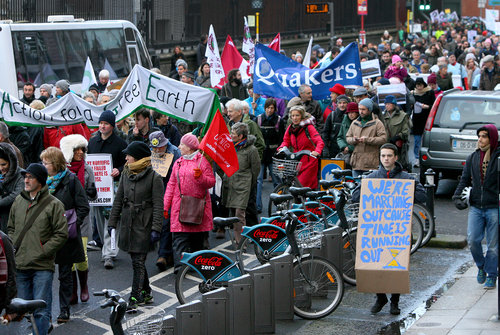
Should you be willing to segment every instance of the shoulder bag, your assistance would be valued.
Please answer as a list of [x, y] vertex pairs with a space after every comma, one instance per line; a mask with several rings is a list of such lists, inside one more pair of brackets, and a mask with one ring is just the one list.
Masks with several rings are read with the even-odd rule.
[[179, 171], [177, 171], [177, 177], [179, 190], [181, 199], [180, 206], [179, 217], [179, 221], [184, 224], [199, 225], [202, 223], [204, 213], [205, 203], [206, 202], [205, 197], [202, 199], [186, 195], [183, 195], [180, 186], [180, 182]]

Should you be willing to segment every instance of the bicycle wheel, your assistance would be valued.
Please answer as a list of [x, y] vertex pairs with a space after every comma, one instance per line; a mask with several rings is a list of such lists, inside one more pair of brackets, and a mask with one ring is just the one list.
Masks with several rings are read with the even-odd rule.
[[238, 246], [238, 250], [244, 269], [251, 269], [260, 265], [268, 262], [273, 257], [280, 255], [282, 253], [265, 253], [250, 239], [246, 237], [242, 237]]
[[194, 270], [188, 266], [184, 265], [178, 272], [176, 276], [175, 287], [176, 295], [181, 305], [188, 303], [197, 299], [201, 301], [202, 297], [202, 294], [213, 290], [219, 287], [212, 286], [206, 283], [199, 273]]
[[336, 267], [330, 262], [322, 258], [308, 256], [295, 262], [293, 271], [294, 279], [294, 313], [299, 316], [305, 319], [318, 319], [328, 315], [336, 309], [342, 300], [344, 291], [344, 283], [342, 277]]
[[[283, 194], [284, 194], [288, 193], [289, 185], [283, 183], [276, 186], [272, 193]], [[276, 210], [276, 208], [272, 202], [272, 201], [269, 200], [268, 209], [268, 216], [270, 217]], [[288, 208], [290, 208], [289, 203], [287, 207]]]
[[423, 236], [424, 235], [423, 226], [419, 216], [414, 212], [412, 214], [412, 225], [411, 238], [412, 242], [411, 249], [411, 254], [412, 254], [417, 251], [420, 246], [422, 242]]
[[420, 247], [425, 246], [430, 240], [434, 231], [435, 227], [435, 222], [434, 218], [426, 207], [422, 205], [414, 203], [413, 208], [413, 212], [418, 215], [423, 225], [424, 235]]
[[343, 256], [343, 260], [342, 273], [344, 281], [351, 285], [356, 285], [356, 275], [355, 270], [356, 250], [357, 228], [358, 227], [354, 227], [348, 231], [344, 231], [342, 235]]

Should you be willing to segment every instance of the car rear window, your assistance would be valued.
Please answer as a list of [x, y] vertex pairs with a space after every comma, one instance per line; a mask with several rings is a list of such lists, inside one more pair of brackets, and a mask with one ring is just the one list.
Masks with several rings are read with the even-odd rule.
[[[499, 127], [500, 125], [500, 101], [474, 100], [442, 99], [444, 100], [441, 104], [435, 125], [445, 128], [460, 128], [465, 122], [478, 122], [484, 121], [495, 124]], [[472, 125], [467, 128], [478, 128], [482, 125]]]

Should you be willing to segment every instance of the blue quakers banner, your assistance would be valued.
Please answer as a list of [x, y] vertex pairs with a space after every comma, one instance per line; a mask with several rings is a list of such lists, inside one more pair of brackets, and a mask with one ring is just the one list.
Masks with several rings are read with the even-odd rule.
[[327, 67], [320, 69], [311, 69], [261, 44], [256, 44], [255, 49], [254, 82], [253, 87], [255, 93], [279, 98], [288, 99], [298, 96], [298, 89], [301, 84], [308, 84], [312, 89], [312, 94], [314, 99], [318, 100], [326, 98], [330, 96], [329, 89], [337, 83], [344, 85], [355, 85], [362, 86], [362, 75], [357, 44], [353, 42], [346, 47]]

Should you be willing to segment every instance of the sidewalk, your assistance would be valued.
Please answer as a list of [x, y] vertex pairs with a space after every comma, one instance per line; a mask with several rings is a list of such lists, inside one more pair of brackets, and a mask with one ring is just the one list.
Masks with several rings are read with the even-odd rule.
[[500, 321], [497, 321], [497, 289], [491, 290], [485, 290], [482, 285], [476, 283], [477, 268], [473, 265], [466, 273], [455, 282], [455, 284], [436, 301], [423, 316], [404, 333], [406, 335], [439, 335], [443, 334], [456, 335], [496, 335], [500, 334]]

